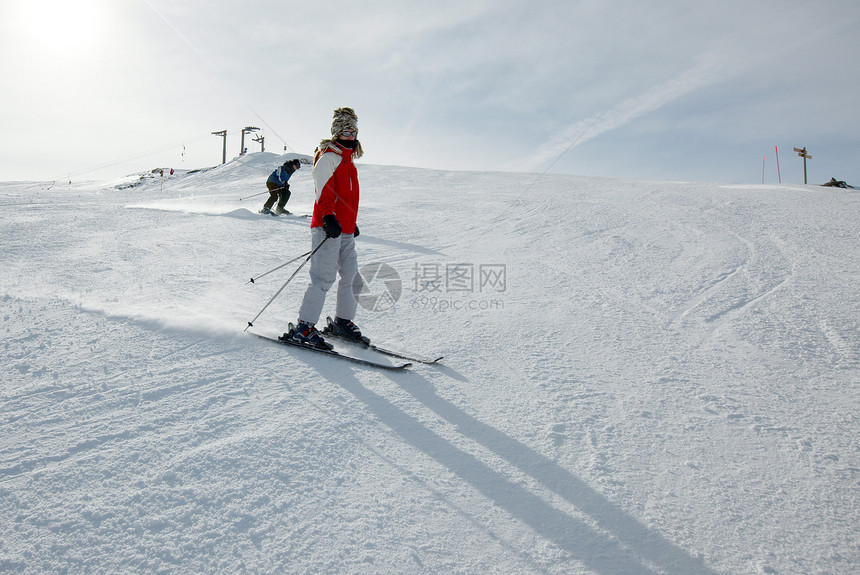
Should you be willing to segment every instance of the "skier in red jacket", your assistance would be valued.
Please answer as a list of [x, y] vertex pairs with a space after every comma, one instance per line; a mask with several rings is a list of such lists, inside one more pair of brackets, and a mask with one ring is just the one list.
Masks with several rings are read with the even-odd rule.
[[335, 334], [353, 340], [362, 340], [361, 332], [353, 322], [357, 309], [357, 301], [353, 292], [353, 280], [358, 272], [355, 239], [360, 233], [356, 224], [359, 202], [359, 186], [357, 172], [353, 160], [361, 157], [363, 150], [358, 139], [357, 116], [352, 108], [338, 108], [334, 113], [330, 139], [323, 140], [317, 149], [312, 173], [316, 197], [311, 224], [312, 246], [315, 249], [326, 241], [312, 256], [310, 268], [310, 282], [306, 290], [299, 313], [298, 324], [291, 335], [294, 340], [320, 348], [331, 349], [331, 345], [325, 341], [315, 327], [321, 315], [327, 292], [339, 274], [337, 293], [336, 315], [332, 329]]

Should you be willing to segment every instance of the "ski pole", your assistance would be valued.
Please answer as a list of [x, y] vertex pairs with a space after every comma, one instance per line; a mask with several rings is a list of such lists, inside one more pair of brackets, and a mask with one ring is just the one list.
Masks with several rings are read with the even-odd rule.
[[239, 201], [241, 201], [262, 195], [268, 193], [276, 192], [280, 192], [284, 190], [284, 187], [283, 187], [273, 190], [269, 191], [269, 190], [251, 195], [243, 198], [240, 198]]
[[256, 277], [257, 278], [251, 277], [250, 280], [245, 285], [249, 283], [255, 283], [255, 281], [264, 277], [304, 257], [305, 257], [312, 253], [309, 251], [299, 256], [264, 273]]
[[253, 322], [257, 320], [262, 314], [299, 272], [302, 268], [321, 247], [327, 240], [329, 236], [325, 236], [319, 245], [310, 252], [307, 257], [273, 296], [253, 319], [254, 320], [248, 322], [248, 326], [242, 331], [247, 331], [248, 328], [253, 327]]
[[268, 189], [267, 191], [262, 192], [255, 194], [242, 198], [239, 199], [239, 201], [242, 201], [248, 199], [264, 194], [269, 193]]

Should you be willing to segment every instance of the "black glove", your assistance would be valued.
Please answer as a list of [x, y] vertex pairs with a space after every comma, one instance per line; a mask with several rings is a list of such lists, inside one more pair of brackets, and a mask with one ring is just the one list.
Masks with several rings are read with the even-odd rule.
[[358, 237], [360, 233], [359, 230], [359, 228], [356, 223], [354, 230], [354, 237]]
[[335, 215], [331, 214], [323, 216], [323, 228], [325, 232], [327, 237], [332, 238], [336, 238], [340, 236], [342, 232], [342, 228]]

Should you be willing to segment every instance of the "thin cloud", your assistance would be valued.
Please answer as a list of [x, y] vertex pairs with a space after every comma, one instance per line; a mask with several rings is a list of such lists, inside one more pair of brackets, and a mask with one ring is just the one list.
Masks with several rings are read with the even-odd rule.
[[728, 65], [730, 57], [717, 59], [710, 57], [705, 57], [694, 67], [636, 97], [629, 98], [600, 113], [573, 123], [551, 137], [528, 158], [527, 163], [532, 170], [542, 167], [549, 161], [557, 161], [561, 155], [570, 149], [583, 144], [605, 133], [622, 127], [637, 119], [653, 112], [680, 98], [725, 80], [738, 72], [737, 68]]

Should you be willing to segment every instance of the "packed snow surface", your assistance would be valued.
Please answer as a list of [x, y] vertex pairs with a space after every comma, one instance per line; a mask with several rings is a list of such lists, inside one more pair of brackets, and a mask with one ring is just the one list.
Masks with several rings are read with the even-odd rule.
[[260, 216], [266, 176], [286, 157], [255, 153], [206, 171], [138, 175], [118, 183], [0, 183], [0, 369], [0, 573], [366, 573], [705, 574], [847, 574], [860, 572], [860, 411], [857, 398], [860, 379], [860, 195], [836, 188], [629, 181], [552, 175], [444, 172], [360, 164], [362, 198], [357, 245], [365, 286], [356, 323], [378, 344], [445, 360], [391, 373], [269, 343], [243, 332], [251, 320], [257, 333], [280, 335], [295, 319], [308, 276], [306, 267], [266, 306], [302, 261], [265, 273], [310, 250], [309, 219], [314, 193], [307, 164], [291, 179], [293, 216]]

